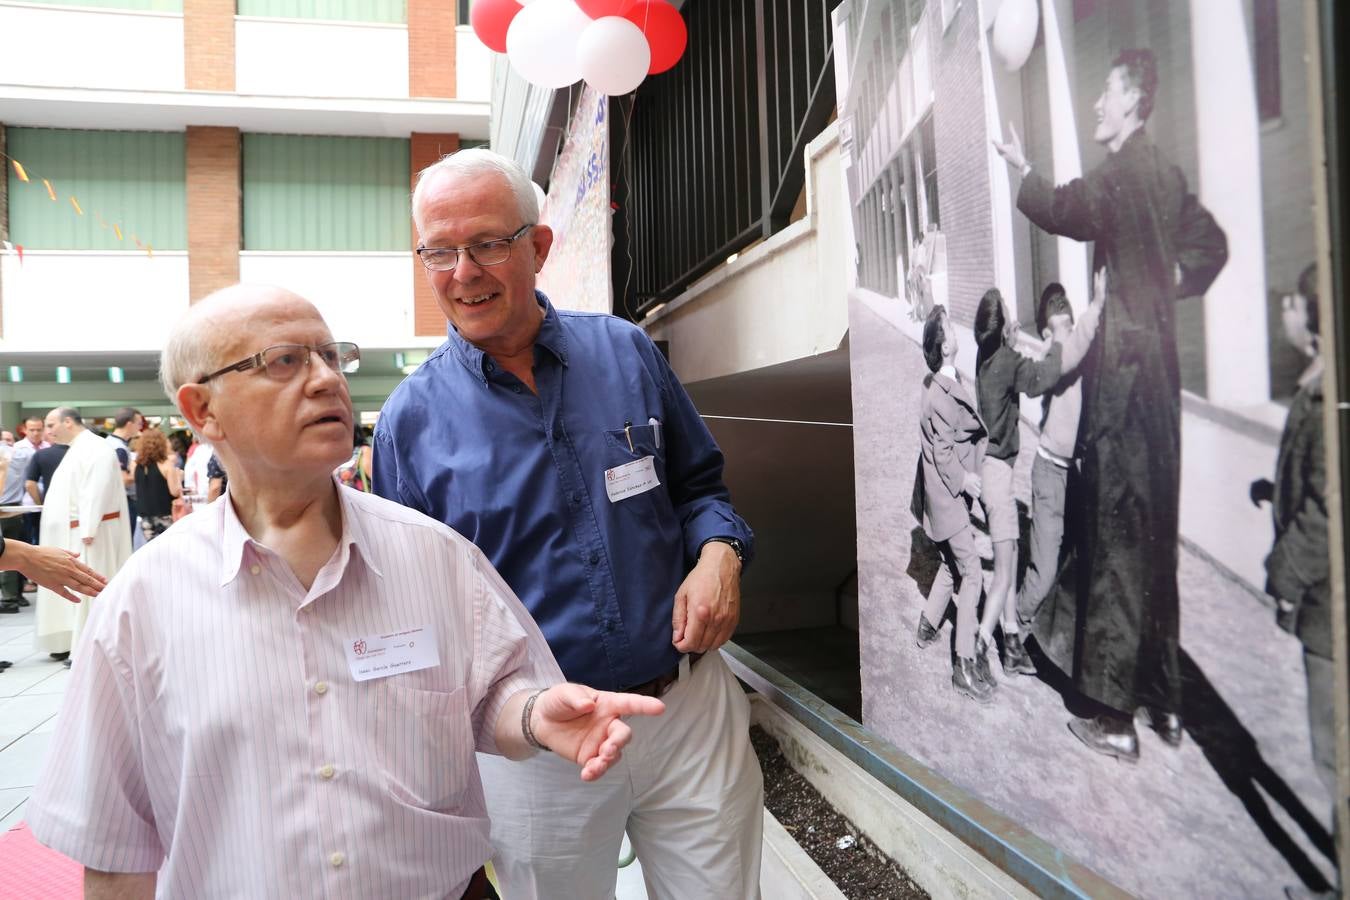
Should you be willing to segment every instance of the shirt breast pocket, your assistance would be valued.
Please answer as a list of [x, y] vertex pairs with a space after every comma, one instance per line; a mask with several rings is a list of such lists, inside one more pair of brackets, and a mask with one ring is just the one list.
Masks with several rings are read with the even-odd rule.
[[[658, 483], [647, 489], [636, 492], [617, 501], [621, 505], [629, 505], [633, 508], [651, 506], [660, 507], [662, 497], [666, 497], [665, 437], [660, 425], [644, 424], [605, 432], [605, 469], [607, 473], [620, 467], [651, 457], [653, 470]], [[626, 469], [629, 479], [635, 478], [645, 483], [646, 475]]]
[[380, 700], [376, 742], [379, 765], [387, 788], [396, 799], [413, 806], [435, 811], [450, 812], [461, 807], [466, 788], [474, 772], [474, 741], [466, 691], [463, 687], [449, 693], [405, 687], [386, 679]]

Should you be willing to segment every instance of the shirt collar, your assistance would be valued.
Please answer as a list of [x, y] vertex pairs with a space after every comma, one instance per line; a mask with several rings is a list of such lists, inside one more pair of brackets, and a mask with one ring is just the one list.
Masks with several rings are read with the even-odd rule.
[[[567, 366], [567, 352], [566, 337], [556, 310], [543, 292], [535, 290], [536, 300], [545, 313], [540, 331], [535, 340], [535, 345], [552, 353], [563, 365]], [[451, 324], [448, 328], [448, 341], [458, 359], [474, 377], [486, 384], [488, 380], [485, 367], [486, 353], [462, 337]]]
[[[210, 506], [219, 508], [222, 559], [221, 570], [221, 587], [226, 586], [236, 578], [243, 564], [247, 546], [257, 543], [248, 533], [240, 521], [234, 508], [227, 489], [227, 493]], [[360, 517], [356, 514], [354, 498], [350, 496], [349, 489], [342, 488], [335, 475], [333, 482], [339, 499], [342, 527], [338, 545], [338, 553], [354, 551], [375, 576], [383, 578], [383, 574], [369, 553], [370, 542]]]

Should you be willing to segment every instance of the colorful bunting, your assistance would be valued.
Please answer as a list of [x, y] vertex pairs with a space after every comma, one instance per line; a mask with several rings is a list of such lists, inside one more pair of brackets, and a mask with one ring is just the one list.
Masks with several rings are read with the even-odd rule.
[[[0, 160], [8, 160], [13, 167], [16, 176], [20, 182], [27, 183], [31, 181], [30, 175], [20, 161], [0, 151]], [[22, 265], [24, 252], [23, 246], [0, 240], [0, 245], [8, 252], [15, 252]], [[46, 178], [39, 178], [52, 202], [59, 202], [57, 192], [51, 181]], [[131, 236], [137, 247], [145, 251], [149, 257], [153, 257], [153, 246], [143, 242], [134, 232]], [[84, 216], [85, 212], [79, 200], [73, 195], [66, 195], [72, 208], [77, 215]], [[102, 212], [95, 210], [100, 229], [108, 230], [109, 225]], [[125, 240], [119, 224], [114, 223], [111, 227], [118, 241]]]

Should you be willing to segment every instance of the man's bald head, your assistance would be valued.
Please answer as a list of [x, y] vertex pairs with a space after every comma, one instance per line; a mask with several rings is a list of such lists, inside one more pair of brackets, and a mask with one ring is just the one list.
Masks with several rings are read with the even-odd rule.
[[318, 311], [310, 302], [286, 289], [270, 285], [237, 284], [212, 293], [195, 303], [174, 327], [161, 355], [160, 380], [167, 395], [176, 403], [179, 388], [186, 384], [191, 384], [223, 365], [228, 365], [234, 359], [225, 359], [239, 346], [247, 343], [253, 330], [275, 321], [306, 315], [319, 316]]

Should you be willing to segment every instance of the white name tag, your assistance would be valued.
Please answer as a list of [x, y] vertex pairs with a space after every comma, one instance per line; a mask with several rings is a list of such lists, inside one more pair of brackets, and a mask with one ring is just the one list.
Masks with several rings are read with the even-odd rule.
[[654, 457], [650, 455], [638, 460], [605, 471], [606, 488], [609, 500], [613, 503], [650, 490], [661, 484], [655, 470]]
[[345, 649], [352, 676], [357, 682], [420, 670], [439, 665], [439, 656], [434, 636], [424, 626], [386, 634], [352, 639], [347, 642]]

